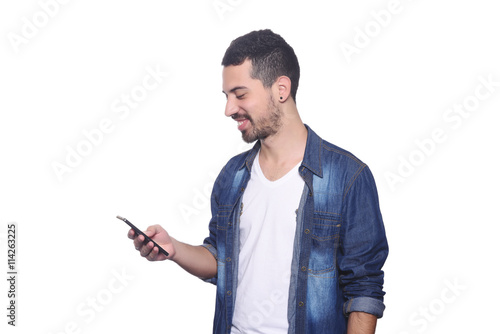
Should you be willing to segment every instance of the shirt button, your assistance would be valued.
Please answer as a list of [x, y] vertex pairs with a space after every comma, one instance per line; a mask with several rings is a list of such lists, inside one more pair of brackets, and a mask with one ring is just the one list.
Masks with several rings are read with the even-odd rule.
[[227, 258], [226, 259], [227, 262], [231, 262], [231, 258], [229, 257]]
[[311, 233], [310, 232], [310, 230], [309, 229], [305, 229], [304, 233], [307, 234]]
[[241, 189], [241, 191], [242, 193], [245, 189], [243, 186]]
[[304, 266], [302, 266], [301, 269], [303, 272], [307, 271], [307, 268]]
[[304, 306], [304, 304], [301, 300], [298, 304], [299, 308], [300, 307]]
[[232, 292], [231, 291], [227, 291], [227, 295], [230, 296], [231, 296]]

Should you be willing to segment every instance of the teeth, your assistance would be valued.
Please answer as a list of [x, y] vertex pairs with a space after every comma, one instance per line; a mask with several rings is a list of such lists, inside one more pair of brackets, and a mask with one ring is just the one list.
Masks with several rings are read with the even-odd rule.
[[239, 127], [242, 123], [243, 125], [243, 121], [238, 121], [238, 123], [237, 121], [238, 125]]

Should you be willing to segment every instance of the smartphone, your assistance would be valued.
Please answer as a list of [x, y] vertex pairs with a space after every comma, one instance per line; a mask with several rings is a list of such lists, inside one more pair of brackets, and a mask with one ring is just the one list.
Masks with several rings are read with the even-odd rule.
[[169, 256], [169, 253], [165, 250], [149, 237], [129, 221], [127, 219], [120, 216], [117, 216], [115, 217], [123, 221], [131, 227], [135, 232], [137, 234], [143, 235], [145, 239], [145, 243], [149, 242], [149, 241], [153, 242], [154, 246], [156, 246], [159, 250], [162, 253], [166, 256]]

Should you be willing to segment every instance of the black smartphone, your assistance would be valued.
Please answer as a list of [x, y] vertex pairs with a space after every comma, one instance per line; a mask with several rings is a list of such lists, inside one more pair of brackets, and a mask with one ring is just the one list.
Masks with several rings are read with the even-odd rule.
[[131, 227], [135, 232], [137, 234], [143, 235], [145, 239], [145, 243], [149, 242], [149, 241], [153, 242], [154, 246], [156, 246], [159, 250], [162, 253], [166, 256], [169, 256], [169, 253], [165, 250], [149, 237], [145, 234], [129, 221], [127, 219], [120, 216], [117, 216], [115, 217], [123, 221]]

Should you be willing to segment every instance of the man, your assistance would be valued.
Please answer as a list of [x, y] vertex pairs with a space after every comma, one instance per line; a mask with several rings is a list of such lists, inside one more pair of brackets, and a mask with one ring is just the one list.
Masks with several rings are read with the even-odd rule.
[[234, 118], [245, 142], [257, 142], [251, 150], [232, 158], [222, 170], [214, 184], [211, 200], [212, 218], [209, 225], [210, 234], [202, 246], [193, 246], [177, 241], [158, 225], [150, 227], [144, 232], [169, 252], [168, 258], [131, 230], [129, 234], [141, 255], [152, 261], [170, 259], [192, 274], [217, 285], [214, 333], [375, 333], [376, 319], [383, 315], [383, 265], [389, 253], [374, 180], [368, 167], [350, 153], [323, 140], [301, 121], [295, 104], [300, 72], [299, 65], [293, 49], [278, 35], [269, 30], [261, 30], [242, 36], [232, 42], [223, 59], [223, 92], [227, 98], [225, 115]]

